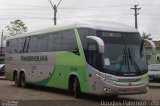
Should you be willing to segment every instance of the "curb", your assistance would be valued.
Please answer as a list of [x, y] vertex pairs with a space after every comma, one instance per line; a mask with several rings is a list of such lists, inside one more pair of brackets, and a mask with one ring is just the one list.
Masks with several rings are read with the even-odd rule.
[[160, 83], [149, 83], [149, 85], [148, 86], [152, 88], [160, 88]]

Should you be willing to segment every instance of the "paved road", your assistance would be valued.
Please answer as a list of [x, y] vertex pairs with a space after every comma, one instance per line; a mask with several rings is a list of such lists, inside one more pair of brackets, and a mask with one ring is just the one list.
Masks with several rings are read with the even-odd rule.
[[[150, 88], [147, 94], [136, 95], [132, 95], [120, 96], [118, 98], [114, 99], [94, 96], [92, 95], [84, 95], [84, 98], [82, 99], [77, 99], [72, 96], [72, 94], [71, 94], [66, 91], [51, 89], [39, 87], [33, 87], [35, 86], [28, 88], [24, 88], [16, 87], [14, 86], [14, 82], [5, 80], [0, 80], [0, 100], [63, 100], [72, 102], [77, 100], [81, 103], [80, 101], [84, 101], [88, 103], [90, 103], [96, 105], [100, 105], [101, 101], [101, 100], [105, 99], [106, 100], [116, 101], [133, 100], [159, 100], [160, 98], [160, 88]], [[66, 105], [67, 103], [63, 104]], [[81, 104], [81, 105], [85, 106], [82, 104]]]
[[72, 97], [72, 95], [66, 93], [68, 92], [60, 91], [55, 90], [57, 91], [51, 91], [51, 89], [36, 87], [33, 86], [29, 88], [25, 88], [17, 87], [14, 85], [14, 82], [5, 80], [0, 80], [0, 100], [4, 99], [15, 100], [74, 100], [76, 99]]

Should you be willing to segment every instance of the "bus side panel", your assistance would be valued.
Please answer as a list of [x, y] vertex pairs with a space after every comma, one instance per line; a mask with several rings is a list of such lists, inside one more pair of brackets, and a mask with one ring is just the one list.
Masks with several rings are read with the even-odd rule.
[[73, 73], [75, 73], [77, 76], [79, 80], [80, 84], [80, 88], [82, 92], [88, 93], [89, 89], [88, 87], [89, 85], [88, 86], [87, 75], [87, 66], [85, 60], [84, 54], [80, 39], [76, 28], [75, 31], [75, 32], [77, 43], [79, 50], [79, 55], [73, 54], [75, 53], [64, 51], [66, 52], [57, 52], [56, 55], [56, 64], [54, 73], [53, 73], [51, 78], [49, 82], [48, 81], [47, 86], [55, 87], [64, 89], [68, 89], [69, 79], [70, 75]]
[[19, 58], [18, 57], [16, 54], [11, 54], [13, 55], [6, 53], [6, 54], [5, 58], [6, 56], [5, 61], [5, 65], [6, 63], [5, 68], [5, 76], [7, 80], [13, 80], [13, 74], [14, 70], [18, 72], [18, 67], [17, 62], [19, 61], [15, 61]]
[[27, 66], [24, 70], [25, 70], [26, 76], [28, 76], [27, 82], [30, 83], [43, 86], [47, 86], [46, 85], [50, 79], [53, 73], [54, 73], [56, 60], [56, 56], [55, 54], [57, 53], [51, 52], [44, 53], [46, 52], [42, 53], [38, 53], [23, 55], [24, 58], [26, 58], [31, 55], [32, 56], [37, 58], [35, 59], [36, 60], [30, 59], [34, 61], [29, 61], [29, 58], [28, 61], [24, 59], [24, 60], [21, 62]]
[[13, 80], [13, 69], [12, 65], [8, 64], [5, 66], [5, 78], [8, 80]]
[[56, 55], [56, 64], [54, 72], [51, 78], [47, 84], [47, 86], [52, 87], [60, 88], [64, 89], [68, 89], [68, 84], [69, 76], [72, 71], [76, 71], [76, 72], [82, 69], [79, 68], [84, 67], [83, 64], [82, 58], [80, 56], [76, 55], [73, 53], [65, 51], [61, 51], [63, 52], [57, 52]]

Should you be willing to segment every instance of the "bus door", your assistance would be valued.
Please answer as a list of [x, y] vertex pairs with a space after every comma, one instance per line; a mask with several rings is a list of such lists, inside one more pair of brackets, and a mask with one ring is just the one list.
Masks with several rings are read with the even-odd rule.
[[100, 52], [102, 52], [101, 48], [102, 48], [99, 41], [100, 38], [93, 36], [89, 36], [88, 39], [87, 49], [88, 53], [87, 52], [86, 60], [88, 64], [88, 75], [90, 91], [91, 93], [98, 94], [100, 90], [100, 78], [99, 75], [100, 77], [101, 64], [102, 66], [101, 59], [102, 53]]

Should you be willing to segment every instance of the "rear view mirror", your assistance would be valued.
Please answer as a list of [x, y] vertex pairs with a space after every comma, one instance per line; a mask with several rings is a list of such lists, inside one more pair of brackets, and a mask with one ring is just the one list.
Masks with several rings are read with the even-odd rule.
[[87, 36], [87, 39], [89, 39], [93, 40], [97, 42], [99, 51], [100, 53], [104, 53], [104, 43], [102, 39], [98, 37], [94, 36]]
[[156, 47], [154, 42], [150, 40], [146, 39], [142, 39], [145, 41], [149, 43], [152, 49], [152, 54], [156, 54]]

